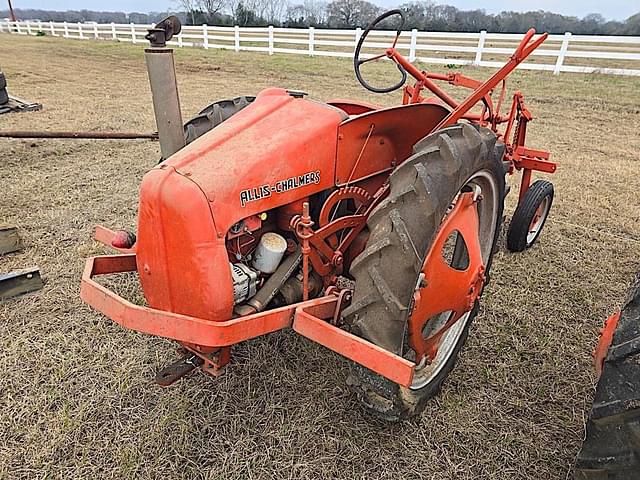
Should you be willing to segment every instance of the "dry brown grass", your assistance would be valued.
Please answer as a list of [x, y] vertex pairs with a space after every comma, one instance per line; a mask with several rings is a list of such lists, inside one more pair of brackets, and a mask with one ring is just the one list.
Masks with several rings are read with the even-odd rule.
[[[137, 185], [159, 156], [157, 144], [137, 142], [47, 141], [0, 141], [0, 220], [18, 225], [27, 245], [25, 252], [0, 258], [0, 272], [37, 263], [48, 281], [43, 291], [0, 304], [0, 478], [226, 478], [559, 479], [567, 476], [579, 446], [594, 380], [590, 355], [602, 320], [617, 306], [638, 264], [640, 241], [640, 137], [640, 78], [518, 72], [511, 83], [525, 91], [537, 120], [531, 127], [531, 145], [551, 150], [561, 167], [553, 179], [557, 195], [552, 215], [538, 246], [523, 254], [497, 253], [491, 284], [458, 365], [440, 396], [431, 402], [422, 418], [392, 427], [365, 417], [343, 383], [349, 365], [334, 354], [286, 331], [239, 345], [225, 375], [216, 379], [198, 373], [163, 391], [150, 383], [155, 371], [175, 357], [173, 343], [124, 330], [82, 304], [77, 294], [84, 257], [102, 251], [89, 237], [95, 223], [132, 228], [135, 224]], [[96, 129], [153, 130], [152, 111], [140, 46], [10, 36], [0, 35], [0, 62], [14, 94], [44, 103], [43, 112], [0, 116], [0, 128]], [[393, 104], [399, 95], [368, 96], [353, 78], [350, 61], [342, 60], [185, 49], [177, 52], [179, 80], [185, 117], [215, 99], [251, 93], [270, 85], [304, 89], [320, 100], [340, 96]], [[487, 76], [489, 70], [473, 70], [474, 75]]]

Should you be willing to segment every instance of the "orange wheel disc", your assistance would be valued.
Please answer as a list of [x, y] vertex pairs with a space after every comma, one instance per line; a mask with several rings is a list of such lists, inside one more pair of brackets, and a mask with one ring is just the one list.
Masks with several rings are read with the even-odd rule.
[[414, 296], [411, 313], [408, 319], [408, 346], [417, 365], [414, 383], [416, 389], [428, 382], [450, 358], [471, 317], [471, 313], [484, 286], [487, 261], [491, 254], [496, 223], [495, 206], [499, 200], [495, 197], [497, 191], [492, 176], [479, 171], [459, 193], [442, 222], [431, 247], [425, 258]]

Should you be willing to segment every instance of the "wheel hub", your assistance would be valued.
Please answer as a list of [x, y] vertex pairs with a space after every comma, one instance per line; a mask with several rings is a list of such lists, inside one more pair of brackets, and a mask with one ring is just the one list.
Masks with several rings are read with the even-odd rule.
[[[409, 338], [409, 345], [416, 353], [415, 363], [420, 364], [427, 359], [431, 361], [435, 358], [443, 336], [465, 313], [472, 310], [485, 282], [485, 267], [482, 257], [479, 235], [479, 221], [477, 203], [482, 199], [471, 191], [459, 195], [453, 208], [447, 215], [423, 264], [419, 284], [414, 294], [413, 309], [408, 320]], [[464, 267], [445, 261], [443, 253], [447, 241], [451, 235], [458, 233], [458, 242], [461, 238], [466, 248], [466, 259]], [[445, 320], [438, 325], [429, 325], [444, 316]]]

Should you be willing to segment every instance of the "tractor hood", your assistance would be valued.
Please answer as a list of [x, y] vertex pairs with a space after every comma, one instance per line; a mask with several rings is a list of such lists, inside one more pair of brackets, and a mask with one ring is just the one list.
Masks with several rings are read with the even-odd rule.
[[293, 96], [283, 89], [271, 88], [261, 92], [253, 103], [211, 131], [196, 140], [169, 158], [163, 165], [196, 183], [209, 201], [218, 237], [224, 236], [232, 225], [245, 217], [283, 205], [330, 187], [334, 185], [338, 127], [346, 116], [342, 111], [329, 105]]
[[336, 108], [301, 98], [295, 98], [282, 89], [269, 89], [262, 92], [254, 102], [220, 125], [196, 140], [147, 173], [141, 183], [136, 251], [138, 272], [147, 302], [153, 308], [214, 320], [226, 320], [232, 317], [233, 301], [233, 284], [225, 242], [226, 233], [232, 225], [248, 216], [269, 210], [305, 197], [334, 185], [336, 151], [338, 126], [344, 115]]

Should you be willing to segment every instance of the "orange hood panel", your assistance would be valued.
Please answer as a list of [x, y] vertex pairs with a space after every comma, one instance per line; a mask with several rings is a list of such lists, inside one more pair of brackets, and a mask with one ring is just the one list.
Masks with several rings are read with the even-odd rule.
[[339, 109], [317, 102], [291, 96], [284, 89], [272, 88], [261, 92], [253, 103], [217, 127], [175, 154], [164, 163], [197, 184], [210, 203], [218, 237], [223, 237], [232, 225], [245, 217], [286, 204], [333, 186], [334, 182], [338, 126], [345, 116]]

